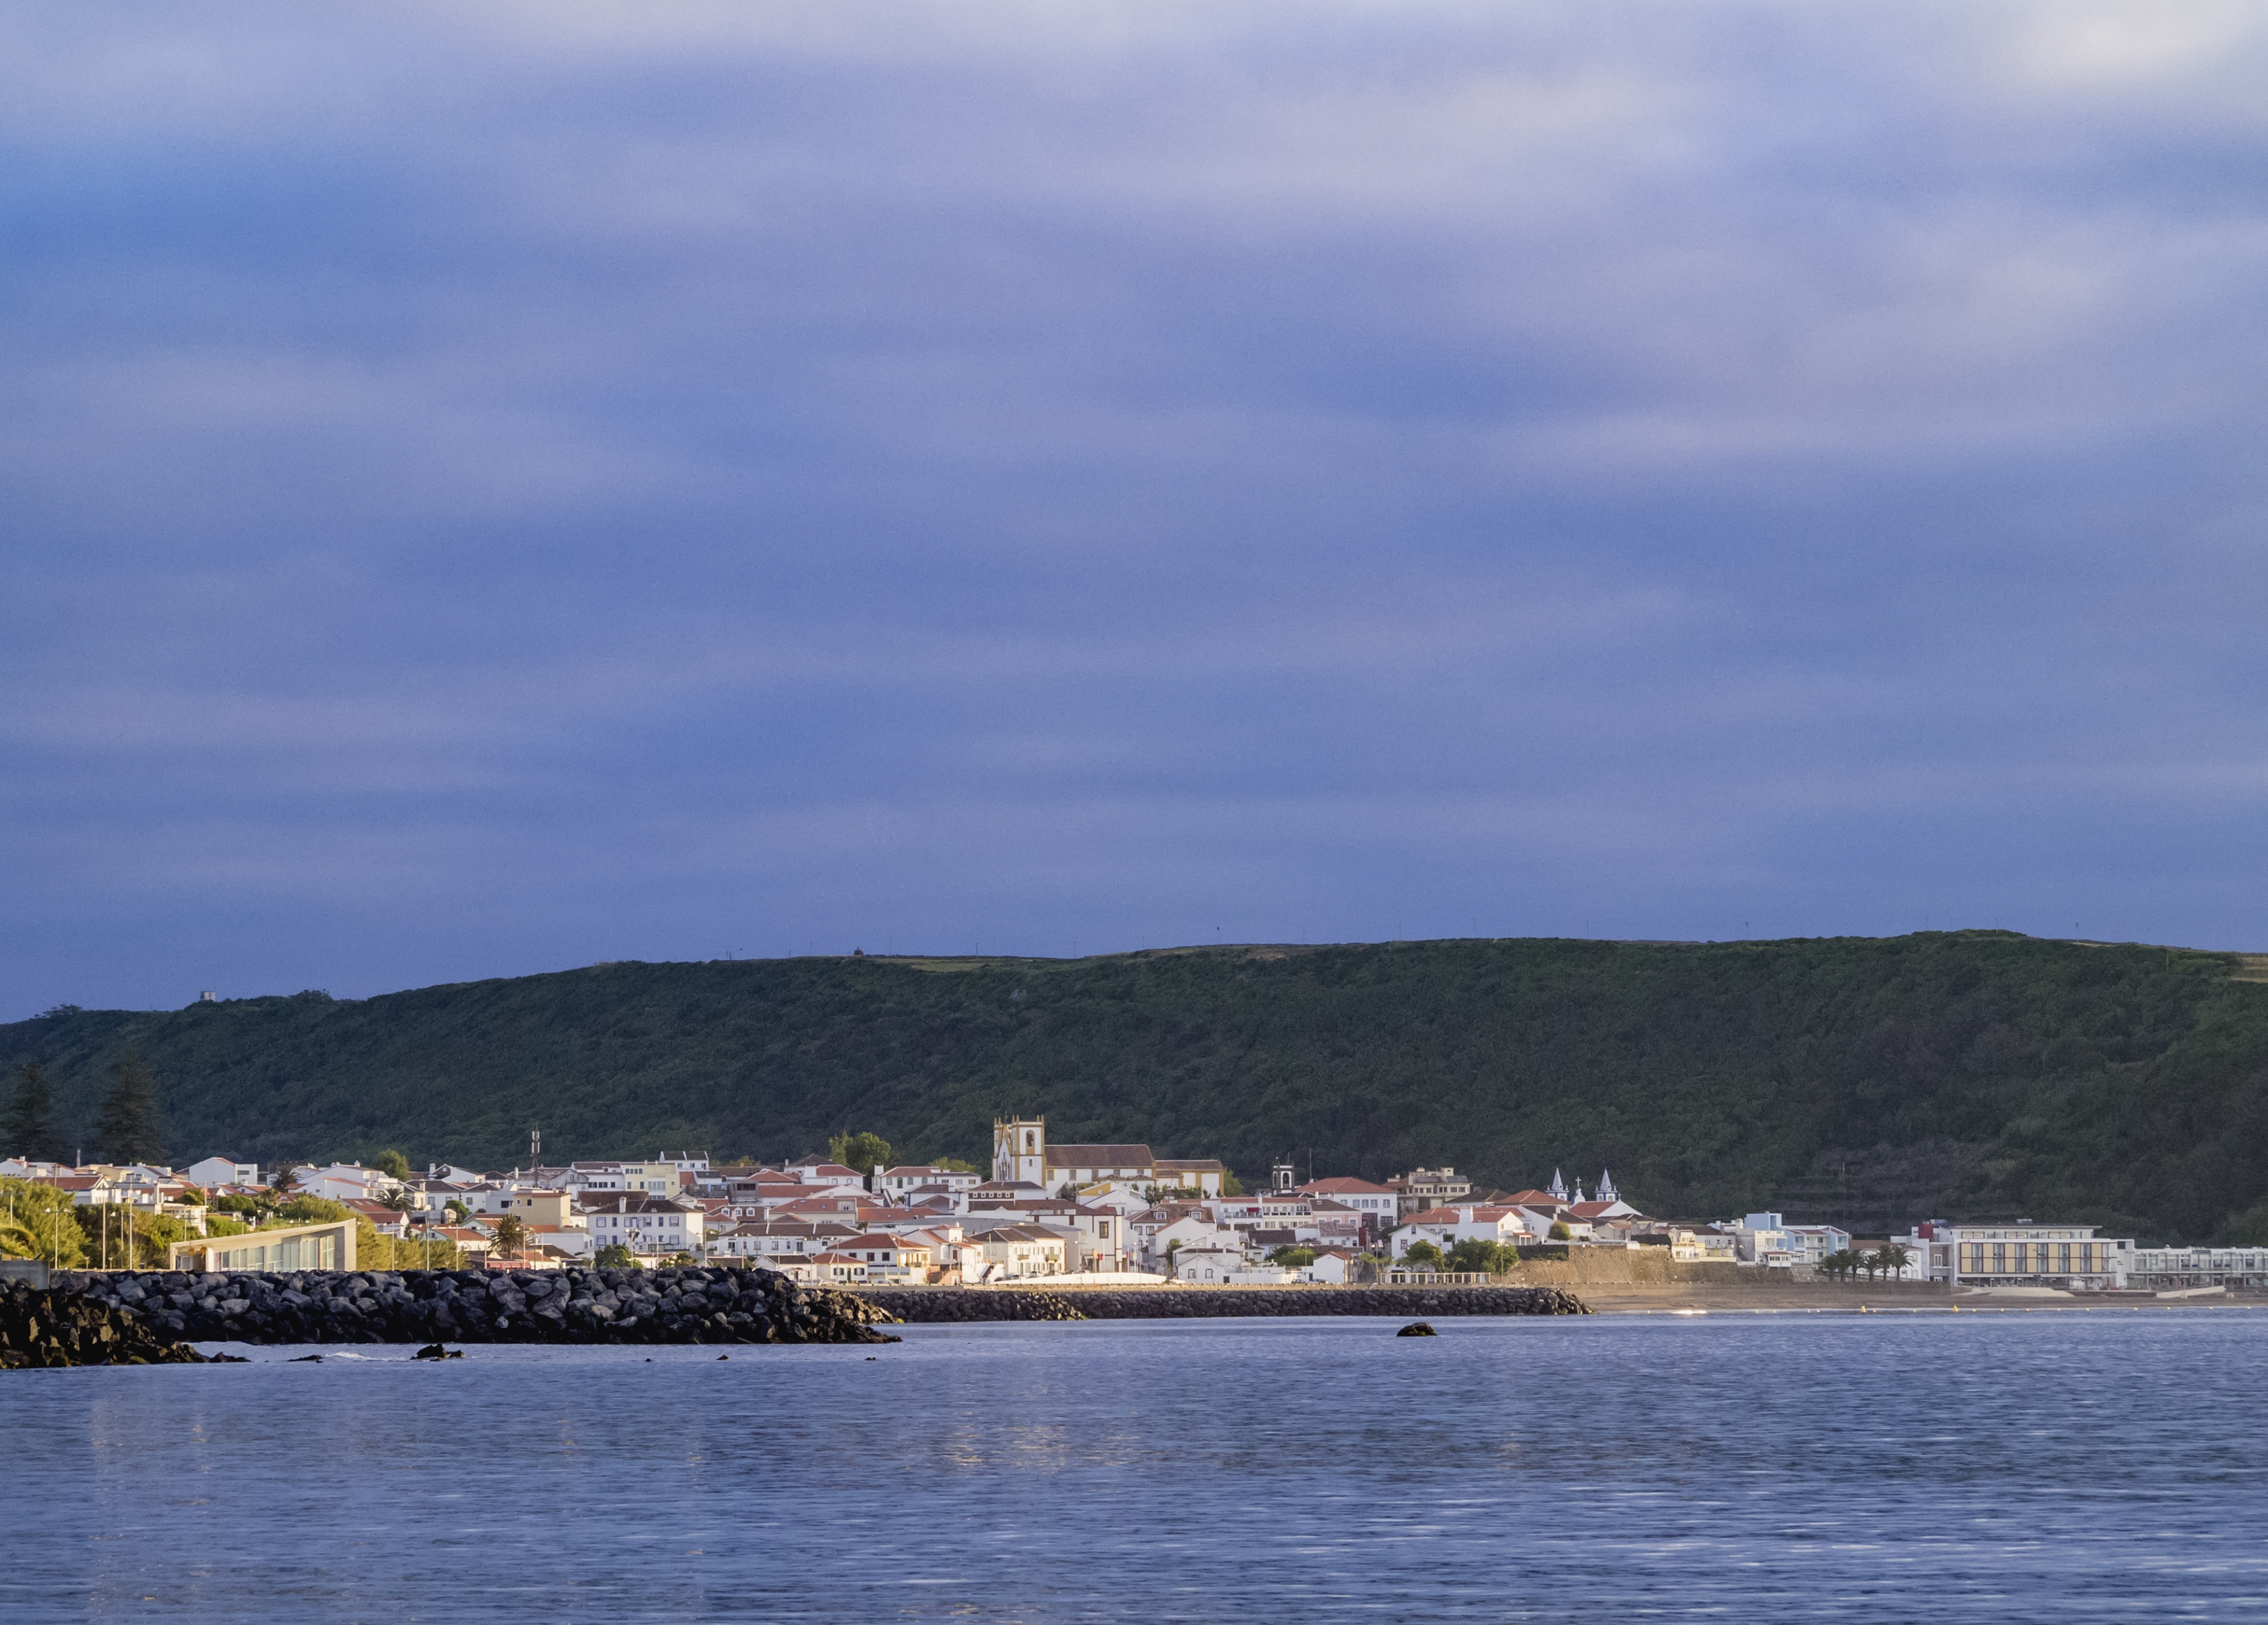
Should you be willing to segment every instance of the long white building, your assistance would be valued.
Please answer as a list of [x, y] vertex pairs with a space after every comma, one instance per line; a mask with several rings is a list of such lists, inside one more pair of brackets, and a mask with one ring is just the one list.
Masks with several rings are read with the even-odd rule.
[[2130, 1265], [2127, 1285], [2161, 1290], [2214, 1287], [2268, 1287], [2268, 1247], [2176, 1247], [2172, 1248], [2136, 1248]]

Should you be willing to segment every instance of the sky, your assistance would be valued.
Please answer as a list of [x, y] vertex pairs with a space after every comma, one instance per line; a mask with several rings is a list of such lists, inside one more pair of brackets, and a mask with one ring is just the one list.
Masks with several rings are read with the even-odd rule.
[[2268, 277], [2268, 13], [2253, 4], [1332, 3], [644, 4], [33, 4], [0, 11], [0, 1016], [325, 989], [340, 996], [614, 960], [871, 952], [1071, 955], [1185, 944], [1551, 935], [1716, 940], [1963, 928], [2268, 950], [2268, 556], [2263, 554]]

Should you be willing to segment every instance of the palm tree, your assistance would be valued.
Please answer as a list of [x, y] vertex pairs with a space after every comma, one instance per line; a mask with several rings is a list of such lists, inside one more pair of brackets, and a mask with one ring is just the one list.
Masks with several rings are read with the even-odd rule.
[[380, 1199], [381, 1204], [404, 1219], [404, 1239], [407, 1239], [408, 1226], [407, 1220], [417, 1205], [406, 1186], [395, 1185]]
[[508, 1259], [519, 1258], [530, 1239], [530, 1233], [525, 1222], [516, 1214], [506, 1214], [499, 1220], [495, 1232], [496, 1245], [501, 1255]]
[[1888, 1243], [1871, 1256], [1886, 1276], [1895, 1279], [1898, 1272], [1911, 1262], [1911, 1255], [1908, 1249], [1895, 1243]]

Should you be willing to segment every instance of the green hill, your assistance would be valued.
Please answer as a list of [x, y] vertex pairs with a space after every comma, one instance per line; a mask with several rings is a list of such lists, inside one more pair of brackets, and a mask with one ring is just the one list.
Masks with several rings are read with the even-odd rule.
[[1610, 1169], [1627, 1196], [1657, 1215], [1713, 1215], [1769, 1206], [1873, 1232], [1919, 1216], [2095, 1218], [2159, 1239], [2268, 1239], [2268, 993], [2237, 955], [1965, 933], [1718, 945], [1513, 940], [1164, 951], [1075, 960], [829, 959], [670, 964], [623, 963], [340, 1002], [313, 992], [151, 1012], [65, 1011], [0, 1027], [0, 1062], [46, 1061], [66, 1104], [65, 1126], [85, 1145], [111, 1062], [133, 1049], [158, 1070], [173, 1155], [362, 1157], [397, 1145], [416, 1162], [514, 1163], [539, 1123], [547, 1160], [689, 1149], [775, 1158], [808, 1152], [843, 1129], [874, 1129], [906, 1156], [987, 1158], [995, 1114], [1043, 1113], [1064, 1140], [1148, 1141], [1163, 1155], [1219, 1155], [1251, 1182], [1277, 1160], [1371, 1177], [1443, 1161], [1506, 1188]]

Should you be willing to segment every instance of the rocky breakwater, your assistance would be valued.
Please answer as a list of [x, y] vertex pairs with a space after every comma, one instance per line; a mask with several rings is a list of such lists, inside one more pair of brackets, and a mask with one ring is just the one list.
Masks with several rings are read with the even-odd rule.
[[1573, 1293], [1558, 1288], [1504, 1287], [1292, 1287], [1219, 1288], [1166, 1286], [1116, 1291], [1105, 1288], [1069, 1288], [1059, 1292], [991, 1288], [867, 1289], [858, 1294], [906, 1323], [1020, 1320], [1358, 1316], [1430, 1317], [1586, 1314], [1593, 1312]]
[[261, 1343], [873, 1343], [897, 1341], [874, 1327], [890, 1318], [879, 1305], [843, 1291], [804, 1287], [770, 1270], [713, 1267], [653, 1271], [570, 1268], [561, 1270], [238, 1273], [73, 1273], [56, 1276], [55, 1292], [130, 1318], [162, 1337]]
[[33, 1288], [21, 1283], [0, 1287], [0, 1369], [49, 1368], [94, 1365], [196, 1364], [230, 1357], [206, 1357], [188, 1344], [160, 1335], [135, 1316], [108, 1304], [77, 1294]]

